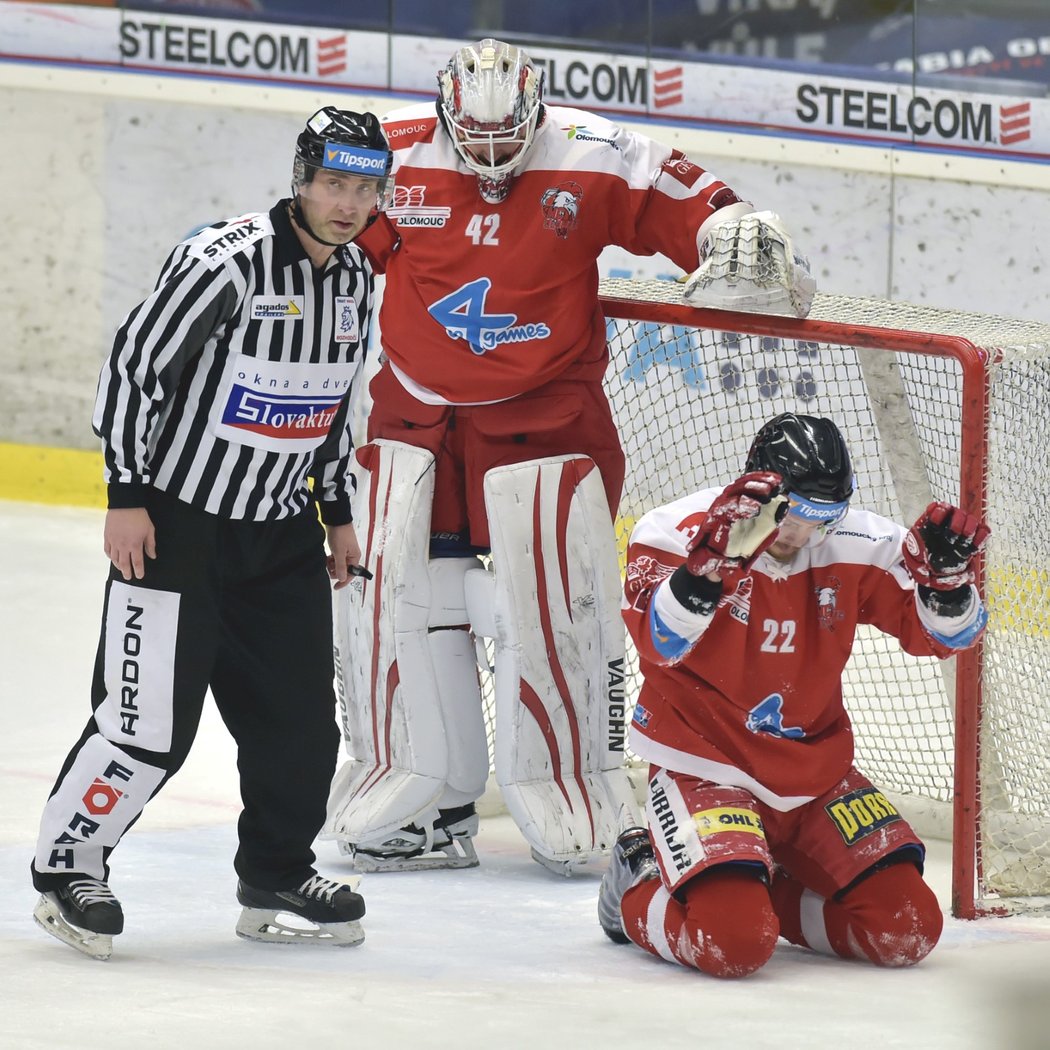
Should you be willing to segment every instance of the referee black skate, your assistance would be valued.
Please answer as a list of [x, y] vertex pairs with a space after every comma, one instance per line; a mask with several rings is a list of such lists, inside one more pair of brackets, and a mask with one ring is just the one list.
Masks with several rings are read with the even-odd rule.
[[92, 717], [64, 763], [43, 814], [31, 876], [41, 896], [33, 915], [42, 928], [91, 957], [107, 959], [125, 916], [109, 885], [109, 856], [149, 800], [182, 765], [194, 740], [208, 688], [237, 746], [242, 801], [235, 866], [242, 913], [235, 932], [252, 940], [353, 945], [363, 940], [364, 901], [352, 887], [317, 874], [312, 843], [322, 825], [340, 739], [335, 720], [330, 579], [338, 590], [360, 575], [360, 549], [351, 520], [352, 416], [367, 348], [374, 289], [372, 266], [353, 241], [390, 202], [392, 153], [374, 115], [326, 107], [312, 116], [296, 142], [291, 195], [269, 210], [220, 221], [177, 244], [165, 263], [153, 292], [124, 318], [101, 374], [93, 424], [102, 442], [109, 496], [103, 544], [111, 566], [91, 695]]

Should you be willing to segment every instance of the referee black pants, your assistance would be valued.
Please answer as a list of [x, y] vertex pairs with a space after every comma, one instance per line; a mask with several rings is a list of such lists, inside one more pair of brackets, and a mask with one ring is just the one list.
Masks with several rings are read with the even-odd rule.
[[219, 519], [156, 491], [148, 508], [156, 530], [157, 559], [146, 559], [145, 579], [128, 582], [111, 569], [92, 690], [93, 717], [65, 762], [44, 813], [32, 876], [38, 890], [52, 889], [75, 873], [109, 878], [108, 856], [147, 802], [182, 765], [194, 741], [208, 687], [237, 746], [242, 801], [235, 869], [242, 880], [262, 890], [297, 887], [314, 873], [312, 842], [322, 825], [340, 743], [335, 714], [331, 590], [325, 566], [324, 532], [313, 511], [271, 523]]

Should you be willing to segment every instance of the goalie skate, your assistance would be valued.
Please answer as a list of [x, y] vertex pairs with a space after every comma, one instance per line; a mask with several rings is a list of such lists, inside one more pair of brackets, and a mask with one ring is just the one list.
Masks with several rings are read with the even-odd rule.
[[98, 960], [108, 960], [112, 953], [112, 937], [123, 931], [123, 915], [121, 907], [106, 883], [96, 879], [84, 878], [72, 882], [58, 890], [42, 894], [34, 909], [33, 916], [36, 923], [49, 934], [78, 951]]
[[243, 938], [260, 942], [281, 944], [298, 943], [325, 946], [352, 946], [363, 942], [365, 934], [359, 920], [365, 913], [364, 900], [355, 892], [360, 880], [353, 880], [349, 883], [338, 882], [315, 875], [296, 889], [285, 891], [258, 890], [239, 881], [237, 887], [237, 899], [244, 907], [236, 925], [236, 934]]
[[477, 867], [479, 860], [472, 840], [478, 830], [479, 822], [474, 805], [470, 805], [441, 811], [434, 825], [426, 828], [410, 825], [378, 844], [350, 845], [347, 850], [352, 856], [355, 869], [363, 873], [402, 871], [419, 871]]

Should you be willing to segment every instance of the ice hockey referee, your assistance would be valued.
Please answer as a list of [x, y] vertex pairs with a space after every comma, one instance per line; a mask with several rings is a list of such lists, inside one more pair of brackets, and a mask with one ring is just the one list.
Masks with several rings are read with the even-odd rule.
[[242, 801], [236, 867], [240, 935], [262, 941], [321, 940], [342, 946], [361, 942], [364, 900], [349, 887], [318, 875], [311, 843], [321, 826], [337, 755], [330, 585], [343, 586], [354, 576], [361, 554], [351, 521], [352, 408], [366, 351], [374, 288], [371, 266], [353, 241], [390, 201], [392, 156], [376, 116], [324, 108], [312, 116], [296, 142], [291, 195], [270, 210], [221, 221], [185, 239], [170, 253], [153, 292], [123, 320], [101, 374], [93, 423], [103, 445], [109, 505], [104, 527], [104, 549], [112, 562], [91, 696], [93, 716], [65, 761], [43, 814], [31, 877], [41, 897], [33, 915], [48, 932], [88, 955], [107, 959], [125, 918], [109, 883], [109, 855], [149, 800], [180, 767], [191, 748], [208, 688], [237, 746]]

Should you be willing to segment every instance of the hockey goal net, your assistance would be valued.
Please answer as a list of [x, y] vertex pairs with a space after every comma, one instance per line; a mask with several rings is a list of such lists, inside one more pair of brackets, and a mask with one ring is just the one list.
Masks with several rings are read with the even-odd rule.
[[[830, 416], [843, 428], [854, 460], [857, 504], [909, 525], [932, 498], [981, 511], [992, 528], [980, 580], [991, 618], [982, 647], [945, 662], [904, 655], [895, 640], [872, 631], [860, 634], [846, 676], [845, 697], [855, 728], [858, 766], [895, 800], [920, 833], [953, 839], [953, 912], [962, 917], [1050, 907], [1050, 630], [1050, 325], [873, 300], [818, 295], [808, 320], [696, 310], [682, 304], [678, 284], [607, 279], [600, 286], [612, 357], [607, 383], [627, 455], [628, 471], [618, 527], [622, 550], [636, 518], [654, 506], [707, 485], [727, 483], [740, 473], [753, 435], [767, 419], [783, 410]], [[633, 652], [630, 701], [638, 692]]]

